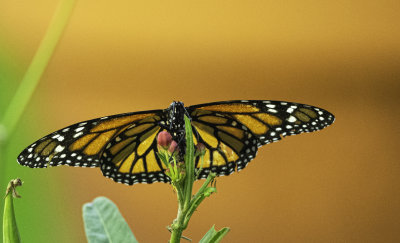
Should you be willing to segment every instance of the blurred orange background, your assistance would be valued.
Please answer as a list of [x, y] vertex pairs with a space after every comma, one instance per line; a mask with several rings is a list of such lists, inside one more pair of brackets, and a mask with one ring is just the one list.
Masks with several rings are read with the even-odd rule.
[[[196, 241], [214, 224], [219, 228], [229, 226], [231, 230], [223, 242], [400, 242], [400, 191], [399, 136], [400, 46], [400, 5], [398, 1], [222, 1], [122, 1], [78, 1], [67, 27], [14, 136], [23, 138], [28, 130], [27, 144], [11, 144], [19, 151], [40, 137], [73, 123], [102, 116], [126, 112], [166, 108], [174, 100], [183, 101], [186, 105], [234, 99], [268, 99], [300, 102], [325, 108], [336, 116], [336, 123], [320, 132], [297, 136], [260, 148], [258, 155], [245, 170], [217, 180], [218, 193], [205, 200], [193, 217], [184, 235]], [[43, 235], [54, 231], [64, 235], [52, 240], [59, 242], [85, 242], [81, 211], [82, 205], [98, 196], [107, 196], [116, 203], [140, 242], [168, 242], [169, 234], [165, 227], [176, 217], [177, 206], [176, 197], [168, 184], [161, 184], [125, 186], [104, 178], [98, 169], [60, 167], [38, 170], [21, 167], [13, 177], [35, 173], [41, 182], [26, 181], [23, 190], [37, 191], [37, 197], [25, 198], [25, 204], [35, 204], [36, 212], [26, 209], [23, 214], [32, 214], [32, 222], [19, 222], [24, 241], [31, 242], [25, 229], [35, 222], [35, 214], [47, 214], [50, 221], [41, 221], [42, 230], [29, 233]], [[36, 50], [57, 6], [57, 1], [39, 0], [35, 1], [4, 1], [0, 3], [0, 17], [1, 55], [8, 57], [8, 65], [20, 71], [11, 82], [19, 83]], [[41, 241], [51, 240], [43, 236]]]

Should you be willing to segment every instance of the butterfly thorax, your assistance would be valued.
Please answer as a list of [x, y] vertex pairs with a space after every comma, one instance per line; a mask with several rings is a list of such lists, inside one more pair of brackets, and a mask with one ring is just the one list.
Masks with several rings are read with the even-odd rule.
[[173, 138], [179, 145], [180, 150], [183, 151], [185, 150], [185, 142], [184, 137], [185, 135], [184, 116], [186, 112], [183, 102], [175, 101], [171, 103], [171, 104], [165, 111], [167, 117], [166, 121], [166, 125], [164, 128], [171, 134]]

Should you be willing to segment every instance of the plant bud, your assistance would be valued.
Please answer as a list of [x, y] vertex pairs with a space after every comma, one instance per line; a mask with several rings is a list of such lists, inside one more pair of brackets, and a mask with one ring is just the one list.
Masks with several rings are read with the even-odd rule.
[[202, 143], [198, 143], [196, 146], [196, 154], [199, 155], [203, 155], [205, 152], [206, 148], [204, 144]]
[[159, 133], [157, 137], [157, 142], [158, 146], [160, 146], [166, 149], [170, 146], [172, 141], [172, 137], [170, 133], [166, 131], [163, 131]]
[[173, 140], [172, 141], [170, 144], [168, 151], [172, 153], [176, 153], [179, 152], [179, 148], [177, 142]]

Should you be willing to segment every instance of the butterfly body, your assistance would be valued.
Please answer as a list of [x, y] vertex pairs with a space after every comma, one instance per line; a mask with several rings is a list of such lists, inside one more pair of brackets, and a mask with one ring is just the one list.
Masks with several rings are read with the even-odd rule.
[[[18, 163], [34, 168], [62, 165], [89, 167], [100, 167], [104, 175], [118, 182], [131, 185], [138, 183], [169, 182], [169, 178], [164, 174], [165, 166], [157, 157], [157, 134], [164, 130], [168, 131], [179, 145], [180, 151], [185, 151], [185, 143], [184, 114], [188, 115], [191, 119], [194, 136], [194, 144], [202, 143], [206, 146], [203, 168], [198, 178], [205, 178], [211, 171], [215, 172], [218, 176], [227, 175], [244, 168], [255, 157], [259, 147], [272, 142], [279, 141], [282, 137], [319, 130], [331, 124], [334, 120], [334, 116], [326, 110], [312, 106], [292, 102], [261, 100], [237, 100], [231, 101], [216, 102], [185, 107], [182, 102], [174, 102], [166, 109], [127, 113], [85, 121], [66, 127], [40, 139], [25, 149], [18, 157]], [[195, 165], [198, 169], [201, 164], [198, 157]]]
[[166, 116], [166, 124], [164, 127], [161, 123], [160, 126], [169, 132], [172, 136], [174, 140], [179, 142], [180, 147], [181, 151], [185, 151], [185, 143], [184, 138], [185, 134], [184, 119], [184, 115], [186, 114], [188, 115], [185, 108], [183, 103], [178, 101], [178, 102], [175, 101], [171, 103], [171, 104], [164, 112]]

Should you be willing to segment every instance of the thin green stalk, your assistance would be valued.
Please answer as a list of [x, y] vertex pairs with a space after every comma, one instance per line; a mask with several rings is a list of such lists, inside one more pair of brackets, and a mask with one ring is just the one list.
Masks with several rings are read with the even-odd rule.
[[192, 200], [193, 201], [194, 201], [205, 191], [207, 187], [212, 181], [215, 177], [217, 175], [213, 174], [209, 174], [202, 186], [195, 195]]
[[182, 226], [184, 221], [184, 214], [181, 203], [179, 203], [177, 217], [175, 221], [172, 225], [172, 230], [170, 239], [169, 243], [179, 243], [181, 238], [182, 238], [182, 234], [183, 230]]
[[7, 130], [7, 134], [11, 134], [15, 128], [39, 81], [45, 69], [64, 30], [68, 22], [70, 16], [75, 5], [76, 0], [62, 0], [60, 3], [51, 21], [47, 31], [40, 44], [38, 49], [29, 66], [17, 90], [5, 112], [4, 116], [0, 123], [4, 125]]
[[[206, 180], [201, 187], [194, 197], [192, 197], [192, 192], [193, 186], [195, 179], [195, 154], [194, 149], [193, 136], [191, 124], [189, 118], [185, 116], [186, 147], [185, 160], [185, 177], [183, 185], [179, 182], [175, 186], [176, 191], [177, 189], [178, 203], [179, 203], [177, 217], [172, 224], [170, 228], [172, 232], [171, 233], [170, 243], [179, 243], [181, 238], [186, 238], [182, 236], [183, 229], [185, 230], [192, 215], [201, 202], [212, 193], [216, 191], [216, 188], [212, 187], [208, 187], [216, 175], [212, 173], [208, 176]], [[173, 165], [177, 168], [176, 164]]]
[[[184, 181], [183, 188], [180, 186], [176, 188], [178, 192], [178, 202], [179, 204], [177, 217], [171, 226], [171, 234], [170, 243], [179, 243], [182, 237], [182, 233], [185, 228], [184, 222], [186, 217], [187, 211], [190, 207], [190, 202], [192, 195], [192, 189], [194, 181], [194, 150], [193, 137], [192, 133], [191, 124], [189, 118], [185, 116], [184, 118], [185, 120], [186, 144], [186, 151], [184, 160], [186, 173]], [[179, 193], [179, 190], [182, 190], [182, 194]], [[184, 198], [180, 198], [181, 195]]]
[[[16, 92], [5, 111], [0, 121], [0, 186], [6, 184], [6, 157], [4, 153], [4, 148], [7, 143], [7, 139], [13, 132], [25, 109], [45, 69], [64, 30], [68, 22], [70, 16], [75, 5], [76, 0], [61, 0], [55, 12], [47, 30], [24, 76], [18, 87]], [[0, 218], [2, 214], [2, 210], [0, 210]], [[2, 206], [3, 202], [1, 202], [0, 207]]]
[[185, 217], [183, 223], [183, 228], [184, 230], [187, 226], [189, 221], [192, 215], [203, 200], [210, 195], [215, 192], [216, 192], [216, 188], [212, 187], [208, 187], [209, 183], [214, 179], [216, 175], [214, 174], [210, 174], [207, 178], [206, 182], [204, 182], [202, 186], [198, 191], [191, 201], [189, 205], [189, 207], [185, 212]]

